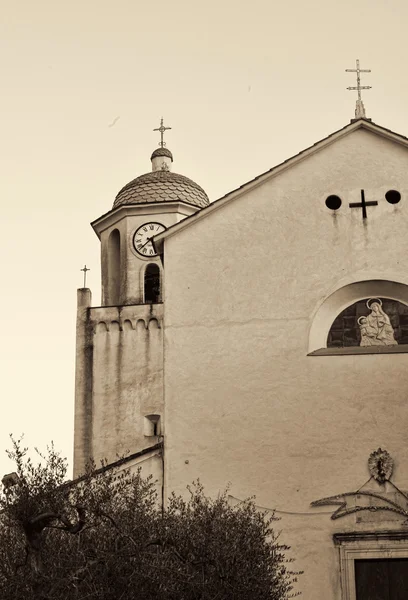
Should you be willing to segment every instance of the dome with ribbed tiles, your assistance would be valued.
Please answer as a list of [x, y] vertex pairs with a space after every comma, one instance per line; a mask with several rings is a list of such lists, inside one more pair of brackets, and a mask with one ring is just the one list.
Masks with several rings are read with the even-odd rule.
[[153, 171], [140, 176], [130, 182], [121, 189], [117, 195], [112, 208], [127, 205], [149, 203], [181, 201], [198, 207], [203, 208], [209, 204], [209, 200], [204, 190], [196, 183], [183, 175], [171, 171], [171, 165], [173, 158], [170, 151], [164, 148], [160, 148], [153, 152], [151, 159], [152, 159]]

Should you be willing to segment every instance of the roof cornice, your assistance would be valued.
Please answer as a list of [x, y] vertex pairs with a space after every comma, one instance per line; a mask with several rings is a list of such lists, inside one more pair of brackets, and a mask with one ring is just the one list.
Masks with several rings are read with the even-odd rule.
[[174, 213], [178, 213], [184, 217], [189, 217], [199, 210], [199, 207], [182, 201], [175, 201], [171, 202], [160, 202], [122, 205], [109, 211], [93, 221], [91, 225], [99, 239], [102, 232], [127, 216], [142, 215], [151, 216], [158, 213], [163, 214]]

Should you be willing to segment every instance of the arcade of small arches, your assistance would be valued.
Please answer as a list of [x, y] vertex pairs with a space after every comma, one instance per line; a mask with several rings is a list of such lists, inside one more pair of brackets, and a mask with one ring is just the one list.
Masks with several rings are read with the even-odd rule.
[[314, 316], [309, 335], [309, 355], [335, 354], [408, 352], [408, 285], [388, 280], [371, 280], [352, 283], [337, 290], [322, 302]]

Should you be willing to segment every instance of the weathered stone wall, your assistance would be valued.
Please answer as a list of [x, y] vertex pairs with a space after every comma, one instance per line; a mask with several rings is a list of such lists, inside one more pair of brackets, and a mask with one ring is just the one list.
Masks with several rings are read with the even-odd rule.
[[[403, 489], [408, 489], [408, 448], [406, 442], [408, 381], [407, 354], [309, 356], [309, 334], [323, 301], [348, 283], [374, 279], [408, 285], [408, 239], [404, 225], [408, 219], [407, 149], [366, 131], [358, 130], [301, 161], [165, 240], [166, 289], [165, 296], [166, 488], [181, 493], [187, 483], [199, 477], [210, 494], [232, 482], [231, 494], [241, 499], [255, 494], [259, 506], [279, 509], [281, 540], [293, 546], [294, 567], [306, 570], [299, 586], [306, 598], [340, 599], [339, 556], [332, 538], [333, 532], [391, 527], [386, 517], [373, 523], [359, 522], [354, 514], [331, 522], [331, 507], [311, 509], [310, 501], [359, 488], [368, 480], [367, 458], [374, 449], [384, 446], [395, 459], [394, 482]], [[349, 202], [359, 202], [362, 188], [368, 200], [378, 200], [378, 206], [368, 207], [368, 219], [363, 223], [361, 209], [349, 208]], [[327, 195], [338, 194], [344, 202], [335, 214], [324, 205]], [[391, 206], [383, 196], [388, 189], [398, 189], [402, 195], [401, 203]], [[374, 285], [364, 287], [365, 295], [349, 298], [350, 303], [377, 293]], [[325, 336], [337, 315], [328, 316]]]
[[[80, 475], [87, 460], [92, 456], [98, 461], [105, 458], [110, 462], [115, 460], [118, 454], [134, 453], [152, 444], [155, 437], [146, 425], [145, 415], [163, 415], [163, 351], [162, 328], [163, 311], [161, 304], [145, 304], [144, 279], [146, 267], [154, 262], [161, 270], [161, 293], [164, 283], [162, 264], [158, 256], [144, 257], [136, 252], [132, 241], [136, 230], [145, 223], [157, 222], [169, 227], [197, 211], [196, 206], [186, 204], [175, 198], [168, 202], [155, 202], [123, 206], [109, 212], [92, 223], [101, 241], [102, 307], [92, 308], [90, 289], [78, 290], [75, 407], [74, 476]], [[156, 427], [155, 434], [162, 433], [164, 425], [162, 417]], [[109, 243], [112, 232], [121, 242]]]
[[107, 459], [110, 463], [123, 454], [136, 452], [154, 443], [158, 437], [145, 436], [144, 416], [151, 414], [163, 415], [163, 376], [162, 305], [138, 305], [133, 306], [88, 308], [82, 325], [87, 344], [81, 349], [81, 330], [78, 335], [76, 405], [74, 477], [80, 474], [87, 459], [92, 456], [96, 461]]

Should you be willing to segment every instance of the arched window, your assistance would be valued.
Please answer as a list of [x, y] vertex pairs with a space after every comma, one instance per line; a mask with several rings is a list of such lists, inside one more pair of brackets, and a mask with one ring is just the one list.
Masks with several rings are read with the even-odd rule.
[[339, 288], [324, 299], [315, 312], [310, 326], [308, 350], [309, 355], [316, 355], [408, 352], [408, 285], [394, 281], [382, 279], [371, 279], [347, 284]]
[[118, 230], [114, 229], [109, 236], [108, 247], [108, 304], [113, 305], [120, 304], [120, 282], [121, 278], [120, 267], [120, 234]]
[[393, 346], [401, 344], [408, 344], [408, 306], [392, 299], [382, 298], [366, 298], [356, 302], [341, 312], [333, 322], [328, 335], [327, 348], [360, 346], [364, 347], [379, 346]]
[[160, 276], [160, 269], [158, 265], [154, 263], [150, 263], [146, 268], [144, 276], [144, 303], [157, 303], [161, 301]]

